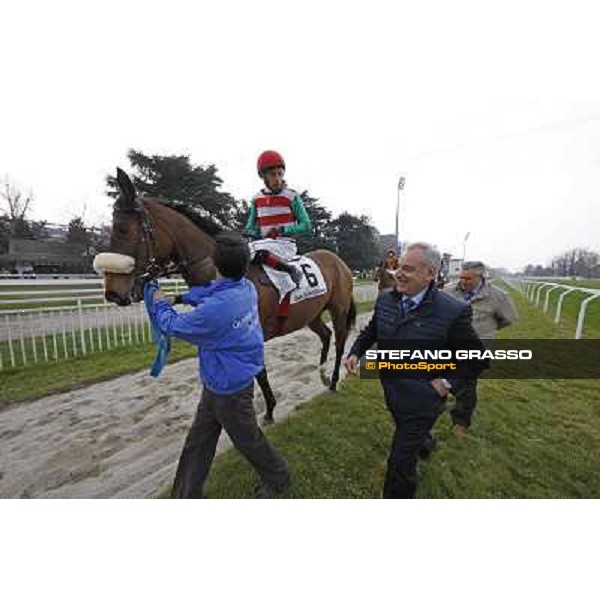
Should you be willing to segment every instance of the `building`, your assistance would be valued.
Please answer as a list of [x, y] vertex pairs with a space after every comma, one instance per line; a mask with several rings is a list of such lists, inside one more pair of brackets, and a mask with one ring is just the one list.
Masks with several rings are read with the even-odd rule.
[[442, 260], [440, 272], [442, 277], [445, 282], [456, 281], [459, 277], [460, 273], [462, 269], [462, 259], [456, 258], [452, 258], [452, 255], [449, 253], [442, 253]]
[[82, 273], [90, 270], [92, 258], [88, 248], [84, 245], [67, 243], [63, 240], [52, 239], [44, 240], [35, 240], [14, 238], [9, 240], [8, 253], [0, 255], [0, 267], [16, 274], [49, 273]]

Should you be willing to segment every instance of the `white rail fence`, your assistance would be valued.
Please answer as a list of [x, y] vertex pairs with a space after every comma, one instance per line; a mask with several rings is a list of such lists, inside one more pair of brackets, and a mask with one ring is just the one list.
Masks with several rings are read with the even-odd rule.
[[[151, 339], [150, 327], [143, 302], [120, 308], [105, 301], [102, 281], [79, 280], [68, 282], [57, 280], [31, 280], [17, 281], [0, 281], [0, 370], [72, 359], [95, 352], [103, 352], [126, 346], [149, 343]], [[357, 302], [365, 302], [376, 298], [378, 288], [374, 285], [355, 286], [354, 295]], [[161, 287], [169, 294], [181, 293], [188, 288], [182, 279], [161, 279]], [[45, 289], [32, 289], [42, 285]]]
[[560, 321], [563, 313], [564, 299], [573, 292], [579, 292], [584, 296], [580, 301], [574, 339], [582, 339], [585, 320], [589, 303], [596, 299], [600, 299], [600, 289], [588, 288], [562, 284], [555, 281], [544, 281], [525, 278], [505, 278], [506, 283], [523, 294], [534, 306], [539, 307], [547, 314], [550, 306], [550, 294], [558, 289], [559, 293], [556, 305], [554, 317], [554, 321], [557, 325]]
[[[99, 278], [70, 280], [0, 280], [0, 369], [17, 368], [35, 364], [53, 362], [84, 356], [91, 352], [102, 352], [129, 345], [149, 342], [151, 338], [148, 321], [143, 303], [122, 307], [107, 303], [104, 298], [103, 281]], [[186, 288], [183, 280], [167, 279], [160, 282], [167, 293], [178, 293]]]

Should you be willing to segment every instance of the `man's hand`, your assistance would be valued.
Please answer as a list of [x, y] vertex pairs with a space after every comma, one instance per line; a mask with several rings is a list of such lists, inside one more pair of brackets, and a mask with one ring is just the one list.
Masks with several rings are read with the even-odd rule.
[[154, 292], [153, 297], [153, 301], [155, 302], [161, 300], [166, 299], [166, 297], [162, 290], [158, 289]]
[[435, 390], [442, 399], [446, 399], [449, 393], [449, 388], [450, 388], [449, 384], [446, 379], [441, 378], [437, 378], [430, 381]]
[[358, 371], [359, 362], [359, 358], [355, 355], [350, 355], [344, 360], [344, 365], [349, 375], [356, 375]]

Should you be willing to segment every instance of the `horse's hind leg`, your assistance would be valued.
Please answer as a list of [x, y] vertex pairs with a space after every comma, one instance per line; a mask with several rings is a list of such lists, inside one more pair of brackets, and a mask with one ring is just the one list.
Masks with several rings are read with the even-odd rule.
[[318, 335], [322, 343], [322, 346], [319, 365], [319, 375], [324, 386], [330, 386], [330, 381], [326, 374], [324, 365], [327, 360], [329, 351], [332, 333], [330, 328], [324, 324], [320, 315], [308, 324], [309, 328]]
[[263, 418], [263, 425], [269, 425], [274, 423], [273, 412], [276, 405], [276, 400], [269, 382], [266, 367], [261, 372], [256, 375], [256, 379], [263, 394], [266, 405], [266, 412]]
[[352, 301], [346, 311], [335, 306], [330, 309], [334, 328], [336, 353], [334, 368], [332, 373], [331, 380], [329, 387], [330, 391], [336, 391], [337, 385], [339, 378], [340, 368], [346, 342], [350, 328], [353, 326], [356, 313], [355, 305]]
[[345, 342], [345, 336], [341, 343], [338, 342], [338, 339], [336, 335], [336, 355], [334, 367], [332, 374], [330, 383], [329, 388], [332, 391], [336, 391], [339, 378], [340, 368], [344, 350]]
[[327, 361], [332, 333], [331, 329], [322, 321], [321, 315], [320, 315], [308, 324], [309, 328], [318, 335], [322, 343], [322, 347], [319, 366], [321, 366]]

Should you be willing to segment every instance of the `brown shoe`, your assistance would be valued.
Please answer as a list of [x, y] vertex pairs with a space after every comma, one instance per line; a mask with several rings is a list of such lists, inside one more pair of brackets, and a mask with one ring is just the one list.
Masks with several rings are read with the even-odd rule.
[[469, 428], [463, 425], [459, 424], [455, 424], [453, 428], [453, 431], [456, 436], [460, 437], [464, 437], [469, 435]]

